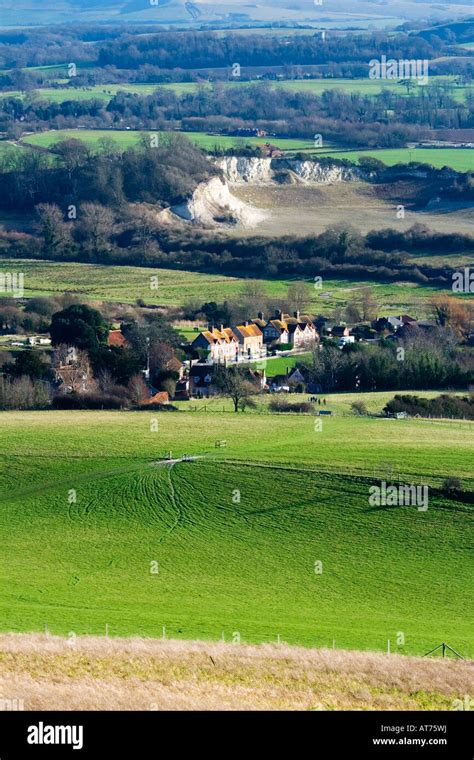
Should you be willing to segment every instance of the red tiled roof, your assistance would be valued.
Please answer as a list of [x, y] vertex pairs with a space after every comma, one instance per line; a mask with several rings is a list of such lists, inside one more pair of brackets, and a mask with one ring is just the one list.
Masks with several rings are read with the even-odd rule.
[[128, 345], [128, 342], [120, 330], [111, 330], [109, 332], [107, 342], [108, 346], [124, 347]]

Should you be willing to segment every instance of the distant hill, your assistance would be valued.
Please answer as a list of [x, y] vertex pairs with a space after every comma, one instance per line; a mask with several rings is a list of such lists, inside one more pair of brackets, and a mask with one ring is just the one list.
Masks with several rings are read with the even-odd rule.
[[435, 25], [417, 32], [417, 35], [429, 40], [434, 34], [444, 41], [462, 44], [463, 43], [474, 42], [474, 16], [470, 18], [457, 21], [452, 21], [448, 23]]
[[401, 0], [390, 3], [383, 0], [324, 0], [323, 5], [315, 5], [314, 0], [261, 0], [252, 4], [241, 0], [122, 0], [50, 0], [18, 0], [0, 11], [0, 26], [23, 26], [68, 23], [122, 23], [126, 22], [145, 23], [200, 25], [205, 24], [232, 25], [267, 24], [280, 22], [326, 26], [382, 27], [388, 24], [392, 26], [404, 21], [423, 20], [434, 24], [467, 16], [472, 9], [470, 3], [466, 2], [454, 5], [408, 0]]

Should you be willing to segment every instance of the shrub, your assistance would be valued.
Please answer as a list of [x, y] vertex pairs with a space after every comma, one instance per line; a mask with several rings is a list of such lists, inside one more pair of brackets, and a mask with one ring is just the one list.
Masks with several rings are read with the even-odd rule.
[[171, 404], [149, 403], [147, 404], [140, 404], [135, 407], [135, 410], [140, 411], [161, 411], [165, 412], [174, 411], [178, 411], [177, 407]]
[[405, 395], [397, 394], [384, 408], [385, 413], [390, 414], [395, 414], [399, 412], [405, 412], [411, 416], [418, 415], [422, 417], [452, 418], [474, 420], [474, 397], [460, 397], [447, 394], [443, 394], [431, 399], [415, 396], [417, 395]]
[[274, 412], [287, 413], [304, 413], [309, 414], [314, 411], [312, 403], [306, 402], [290, 402], [285, 399], [277, 398], [271, 401], [269, 405], [269, 409]]
[[14, 378], [0, 375], [0, 409], [4, 410], [15, 409], [19, 410], [28, 409], [43, 409], [49, 406], [49, 385], [43, 381], [37, 380], [33, 380], [27, 376], [22, 376]]
[[75, 393], [57, 395], [53, 400], [53, 407], [56, 409], [122, 409], [128, 407], [128, 401], [122, 397], [117, 396], [106, 393], [85, 393], [81, 394]]
[[460, 479], [456, 477], [447, 477], [443, 482], [443, 491], [450, 494], [462, 492], [462, 484]]
[[354, 413], [361, 416], [365, 416], [368, 415], [368, 411], [366, 406], [364, 402], [360, 401], [356, 401], [351, 404], [351, 408]]

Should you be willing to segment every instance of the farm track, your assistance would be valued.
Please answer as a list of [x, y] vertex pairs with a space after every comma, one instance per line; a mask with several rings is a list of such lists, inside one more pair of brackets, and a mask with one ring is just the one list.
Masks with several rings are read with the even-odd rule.
[[[15, 501], [32, 496], [41, 495], [47, 491], [53, 491], [63, 486], [71, 488], [74, 484], [91, 482], [101, 479], [107, 479], [115, 476], [137, 472], [149, 467], [156, 466], [156, 462], [147, 461], [143, 461], [139, 464], [105, 470], [92, 470], [85, 473], [72, 475], [67, 478], [60, 479], [53, 482], [47, 481], [35, 487], [23, 489], [15, 489], [14, 493], [9, 492], [8, 495], [0, 491], [0, 498], [7, 496], [8, 502]], [[77, 457], [84, 461], [90, 461], [89, 457]]]

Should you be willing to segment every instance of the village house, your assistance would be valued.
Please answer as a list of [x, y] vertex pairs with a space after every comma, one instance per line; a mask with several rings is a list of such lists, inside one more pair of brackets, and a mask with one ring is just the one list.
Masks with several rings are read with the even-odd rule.
[[416, 331], [431, 332], [435, 331], [438, 326], [435, 320], [413, 320], [405, 324], [397, 330], [397, 338], [402, 338], [402, 339], [414, 334]]
[[246, 358], [250, 359], [259, 358], [263, 355], [263, 334], [260, 328], [254, 323], [250, 322], [246, 322], [242, 325], [238, 325], [233, 328], [233, 332], [239, 342], [239, 354], [242, 359]]
[[[280, 344], [289, 344], [292, 349], [307, 348], [311, 348], [319, 339], [319, 335], [314, 325], [309, 317], [305, 315], [301, 315], [299, 311], [294, 312], [293, 316], [278, 311], [274, 318], [273, 318], [262, 327], [263, 338], [265, 343]], [[257, 320], [252, 320], [259, 326], [263, 321], [263, 314], [260, 312]]]
[[189, 377], [189, 395], [207, 397], [219, 394], [219, 389], [212, 384], [213, 376], [213, 371], [209, 364], [203, 364], [197, 363], [190, 368]]
[[65, 394], [72, 393], [84, 393], [96, 391], [96, 385], [89, 362], [84, 360], [71, 359], [65, 363], [60, 364], [54, 368], [54, 376], [60, 392]]
[[288, 378], [289, 384], [291, 386], [301, 385], [305, 385], [306, 381], [305, 377], [300, 370], [301, 369], [295, 368], [291, 373]]
[[239, 341], [233, 332], [231, 328], [224, 328], [222, 324], [220, 330], [214, 328], [201, 332], [194, 340], [191, 345], [194, 351], [200, 349], [209, 351], [209, 357], [210, 363], [223, 363], [236, 361], [239, 353]]
[[341, 324], [343, 325], [333, 325], [330, 331], [330, 337], [335, 338], [342, 338], [349, 337], [350, 333], [350, 329], [347, 325]]
[[257, 318], [252, 319], [251, 321], [252, 323], [257, 325], [262, 332], [262, 336], [263, 334], [263, 328], [266, 326], [267, 322], [264, 318], [264, 313], [260, 311], [257, 315]]
[[176, 384], [174, 399], [177, 400], [185, 400], [189, 399], [190, 391], [190, 380], [189, 375], [184, 375]]
[[271, 319], [262, 329], [264, 343], [281, 344], [289, 344], [289, 335], [286, 323], [279, 319]]
[[183, 377], [185, 370], [184, 364], [175, 356], [173, 356], [167, 361], [165, 365], [165, 369], [170, 372], [174, 372], [178, 374], [178, 378], [180, 381]]
[[28, 346], [41, 345], [51, 345], [51, 339], [47, 337], [39, 336], [31, 336], [27, 338], [26, 343]]
[[396, 332], [405, 325], [407, 325], [415, 322], [416, 320], [408, 315], [395, 316], [384, 316], [380, 317], [371, 324], [379, 333], [385, 330]]
[[118, 347], [122, 348], [129, 347], [129, 344], [125, 337], [122, 333], [120, 329], [115, 329], [109, 331], [107, 339], [107, 345], [110, 347]]
[[159, 404], [163, 405], [169, 403], [169, 396], [168, 392], [164, 391], [157, 391], [140, 402], [142, 406], [148, 405]]
[[282, 346], [287, 346], [289, 350], [296, 349], [311, 349], [319, 339], [319, 334], [310, 318], [296, 310], [292, 316], [279, 311], [271, 320], [265, 320], [262, 312], [258, 312], [258, 317], [239, 325], [225, 328], [221, 325], [220, 330], [214, 327], [200, 332], [191, 345], [194, 351], [205, 351], [208, 364], [222, 364], [263, 358], [267, 351], [267, 345]]
[[279, 374], [269, 378], [268, 382], [269, 390], [272, 392], [289, 392], [290, 390], [289, 379], [287, 374]]

